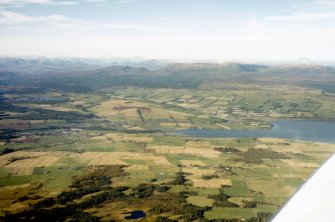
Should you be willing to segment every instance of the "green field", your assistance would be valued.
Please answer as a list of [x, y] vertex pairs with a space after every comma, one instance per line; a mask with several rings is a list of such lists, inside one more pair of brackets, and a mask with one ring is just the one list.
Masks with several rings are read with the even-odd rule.
[[[124, 217], [123, 213], [138, 210], [146, 211], [146, 221], [200, 221], [226, 219], [266, 221], [281, 208], [290, 197], [306, 180], [335, 150], [332, 144], [269, 138], [195, 138], [178, 135], [175, 130], [192, 128], [207, 129], [231, 129], [270, 128], [273, 118], [327, 118], [334, 114], [334, 99], [315, 90], [309, 89], [289, 90], [279, 94], [283, 88], [278, 86], [272, 90], [266, 87], [260, 89], [254, 88], [247, 93], [241, 84], [237, 89], [219, 89], [208, 90], [210, 82], [196, 89], [192, 88], [182, 89], [133, 87], [106, 87], [90, 93], [67, 92], [9, 93], [2, 96], [11, 101], [7, 116], [0, 120], [2, 137], [0, 145], [0, 216], [4, 219], [12, 218], [16, 219], [29, 218], [29, 214], [36, 214], [36, 218], [43, 218], [43, 214], [58, 215], [60, 220], [123, 221]], [[43, 97], [62, 98], [58, 102], [32, 99], [39, 96]], [[28, 102], [19, 102], [21, 98], [29, 98]], [[62, 218], [59, 209], [67, 213]]]

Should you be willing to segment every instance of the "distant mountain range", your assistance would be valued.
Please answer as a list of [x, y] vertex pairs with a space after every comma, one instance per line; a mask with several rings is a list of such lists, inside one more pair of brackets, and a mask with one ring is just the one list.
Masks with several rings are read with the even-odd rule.
[[327, 66], [310, 64], [292, 65], [280, 65], [270, 66], [254, 64], [228, 63], [223, 64], [207, 63], [175, 63], [167, 64], [157, 60], [143, 61], [138, 63], [130, 62], [115, 62], [110, 64], [105, 61], [73, 59], [69, 60], [63, 59], [35, 58], [31, 59], [15, 58], [0, 58], [0, 80], [3, 85], [28, 85], [36, 87], [45, 87], [57, 89], [66, 88], [71, 91], [87, 91], [100, 89], [105, 87], [122, 86], [133, 86], [155, 88], [215, 88], [219, 89], [236, 84], [263, 85], [281, 85], [285, 84], [295, 86], [314, 88], [320, 89], [327, 92], [335, 92], [335, 68]]

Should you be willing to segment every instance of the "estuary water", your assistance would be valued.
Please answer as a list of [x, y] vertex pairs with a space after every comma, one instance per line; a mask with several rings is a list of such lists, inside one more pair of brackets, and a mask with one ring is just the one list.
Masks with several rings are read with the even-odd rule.
[[335, 143], [335, 121], [304, 120], [277, 120], [272, 122], [273, 126], [271, 129], [261, 129], [239, 130], [234, 130], [222, 129], [218, 130], [200, 129], [191, 129], [181, 130], [177, 131], [178, 134], [187, 135], [192, 137], [209, 138], [217, 138], [221, 137], [228, 138], [238, 137], [240, 138], [253, 137], [257, 138], [262, 137], [281, 138], [298, 140], [311, 141], [315, 141], [331, 143]]

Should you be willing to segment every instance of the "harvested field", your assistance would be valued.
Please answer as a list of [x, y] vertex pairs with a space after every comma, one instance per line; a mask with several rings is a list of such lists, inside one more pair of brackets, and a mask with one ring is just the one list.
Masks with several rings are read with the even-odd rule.
[[230, 186], [232, 186], [232, 184], [231, 180], [227, 179], [214, 178], [209, 180], [199, 179], [191, 179], [192, 182], [194, 187], [211, 188], [220, 188], [220, 187], [225, 185]]
[[183, 166], [207, 166], [206, 164], [199, 160], [180, 160], [180, 162], [181, 162]]
[[74, 101], [71, 103], [75, 106], [81, 105], [85, 105], [86, 103], [86, 102], [78, 100]]
[[120, 113], [124, 115], [129, 120], [135, 121], [139, 121], [140, 120], [139, 117], [138, 112], [136, 108], [133, 108], [129, 109], [125, 109], [120, 111]]
[[152, 146], [147, 148], [147, 149], [151, 149], [155, 150], [156, 153], [162, 153], [181, 154], [191, 154], [195, 156], [201, 156], [210, 158], [217, 157], [221, 154], [219, 151], [217, 151], [210, 149], [191, 148], [184, 148], [184, 146]]
[[113, 155], [113, 153], [106, 153], [108, 154], [101, 153], [85, 152], [87, 153], [79, 154], [79, 157], [78, 155], [79, 161], [80, 161], [90, 166], [91, 165], [95, 166], [102, 165], [128, 165], [127, 163], [119, 159], [120, 158], [116, 155]]
[[267, 149], [270, 147], [268, 145], [264, 144], [258, 144], [253, 147], [256, 149]]
[[34, 167], [5, 167], [8, 168], [10, 170], [10, 174], [12, 175], [19, 176], [32, 175], [34, 170]]
[[257, 140], [263, 143], [270, 144], [280, 144], [287, 143], [287, 140], [286, 139], [272, 138], [258, 138]]
[[145, 154], [128, 152], [112, 152], [108, 153], [98, 152], [87, 152], [80, 154], [76, 154], [78, 160], [85, 163], [89, 165], [116, 165], [114, 164], [121, 165], [128, 165], [127, 163], [122, 160], [124, 160], [128, 159], [152, 161], [156, 164], [159, 165], [170, 165], [170, 164], [166, 158], [162, 156], [154, 156], [153, 154], [149, 153]]
[[299, 167], [306, 168], [317, 168], [321, 165], [320, 164], [313, 162], [302, 162], [294, 160], [288, 159], [282, 159], [284, 160], [280, 160], [288, 164], [292, 167], [295, 168]]
[[152, 137], [148, 137], [142, 136], [144, 137], [138, 136], [135, 134], [124, 134], [110, 133], [105, 135], [93, 137], [91, 139], [105, 140], [117, 142], [152, 142], [153, 140], [153, 138]]
[[188, 141], [185, 145], [186, 148], [200, 148], [202, 149], [207, 148], [209, 149], [213, 146], [209, 143], [211, 142], [203, 141]]
[[144, 165], [134, 164], [130, 166], [125, 169], [130, 171], [134, 170], [149, 170], [149, 166], [148, 165]]
[[59, 160], [60, 160], [60, 157], [54, 156], [40, 156], [42, 157], [35, 158], [18, 160], [5, 166], [5, 167], [10, 168], [19, 168], [23, 166], [26, 167], [42, 167], [51, 166]]
[[54, 164], [61, 158], [60, 153], [61, 152], [29, 152], [19, 151], [17, 152], [11, 153], [4, 155], [0, 156], [0, 166], [4, 166], [9, 168], [24, 167], [35, 167], [50, 166]]
[[186, 129], [189, 128], [193, 127], [194, 125], [190, 123], [178, 123], [179, 127], [182, 128]]
[[177, 126], [176, 123], [172, 122], [164, 122], [160, 123], [161, 126], [166, 127], [176, 127]]
[[[61, 158], [67, 158], [84, 163], [88, 165], [129, 165], [122, 160], [129, 159], [151, 161], [158, 165], [170, 165], [167, 159], [163, 156], [156, 156], [151, 153], [147, 153], [143, 154], [142, 153], [122, 152], [112, 152], [108, 153], [100, 152], [91, 152], [77, 153], [57, 151], [58, 152], [26, 152], [20, 151], [0, 156], [0, 166], [7, 168], [13, 169], [41, 167], [46, 167], [55, 165]], [[19, 158], [19, 160], [12, 162], [12, 158]]]
[[204, 175], [211, 175], [215, 173], [215, 170], [210, 169], [206, 169], [190, 168], [183, 168], [183, 172], [190, 174], [191, 174], [193, 175], [189, 177], [195, 178], [199, 178]]

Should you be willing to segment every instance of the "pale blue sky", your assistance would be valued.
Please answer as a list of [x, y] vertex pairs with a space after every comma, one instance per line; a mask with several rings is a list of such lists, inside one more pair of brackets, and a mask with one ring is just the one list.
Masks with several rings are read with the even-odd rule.
[[0, 0], [0, 55], [76, 56], [81, 57], [106, 57], [110, 56], [127, 57], [228, 60], [232, 59], [253, 60], [288, 60], [308, 57], [317, 60], [333, 60], [335, 48], [333, 41], [335, 37], [335, 1], [293, 0], [118, 0]]

